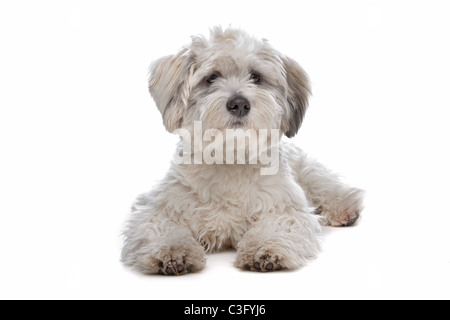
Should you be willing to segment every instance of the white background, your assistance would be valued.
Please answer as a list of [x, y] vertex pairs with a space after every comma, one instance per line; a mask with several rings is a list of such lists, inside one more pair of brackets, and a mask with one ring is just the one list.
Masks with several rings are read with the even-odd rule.
[[[450, 298], [449, 166], [450, 10], [446, 1], [262, 1], [4, 1], [0, 2], [0, 298], [119, 299], [387, 299]], [[120, 264], [121, 232], [131, 203], [138, 194], [150, 189], [167, 170], [177, 138], [163, 129], [160, 115], [148, 93], [146, 81], [147, 69], [152, 60], [173, 53], [189, 41], [192, 34], [208, 34], [209, 27], [219, 24], [240, 27], [257, 36], [269, 39], [273, 46], [298, 61], [310, 75], [314, 94], [303, 127], [293, 141], [317, 159], [344, 176], [346, 181], [367, 190], [366, 208], [360, 225], [346, 229], [324, 228], [323, 253], [306, 267], [298, 271], [263, 274], [244, 272], [233, 268], [234, 252], [209, 255], [206, 269], [200, 273], [179, 277], [140, 276]]]

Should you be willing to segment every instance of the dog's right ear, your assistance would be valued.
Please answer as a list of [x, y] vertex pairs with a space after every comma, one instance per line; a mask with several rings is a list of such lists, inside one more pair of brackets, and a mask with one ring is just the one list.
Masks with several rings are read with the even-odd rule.
[[288, 103], [289, 107], [287, 111], [283, 122], [282, 123], [282, 127], [286, 136], [290, 138], [296, 135], [302, 123], [308, 104], [309, 97], [311, 93], [310, 83], [307, 75], [297, 62], [286, 56], [281, 57], [286, 74], [286, 78], [288, 86]]
[[188, 49], [183, 49], [177, 54], [161, 58], [152, 63], [149, 72], [149, 90], [157, 106], [163, 117], [163, 124], [170, 133], [181, 127], [184, 113], [186, 109], [190, 93], [189, 77], [191, 72], [189, 62]]

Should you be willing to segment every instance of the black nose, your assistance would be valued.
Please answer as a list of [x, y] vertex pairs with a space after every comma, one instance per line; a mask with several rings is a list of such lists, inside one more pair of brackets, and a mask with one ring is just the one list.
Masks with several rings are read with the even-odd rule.
[[231, 99], [227, 102], [227, 108], [229, 112], [237, 116], [242, 117], [248, 114], [250, 110], [250, 104], [248, 100], [240, 96], [238, 96]]

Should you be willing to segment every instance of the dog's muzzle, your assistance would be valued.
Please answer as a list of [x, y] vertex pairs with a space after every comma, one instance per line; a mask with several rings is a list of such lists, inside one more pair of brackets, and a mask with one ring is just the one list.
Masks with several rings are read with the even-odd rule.
[[241, 96], [237, 96], [235, 97], [230, 99], [227, 103], [227, 110], [232, 114], [238, 117], [242, 117], [248, 114], [250, 110], [251, 106], [248, 100], [245, 98]]

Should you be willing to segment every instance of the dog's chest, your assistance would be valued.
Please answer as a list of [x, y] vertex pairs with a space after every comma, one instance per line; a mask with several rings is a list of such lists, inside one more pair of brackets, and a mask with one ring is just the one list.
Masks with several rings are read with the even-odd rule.
[[208, 251], [218, 250], [229, 247], [235, 247], [252, 224], [257, 221], [262, 213], [270, 211], [274, 207], [276, 194], [273, 189], [276, 188], [273, 177], [269, 179], [252, 170], [243, 170], [246, 168], [239, 168], [234, 171], [229, 169], [218, 170], [212, 175], [206, 175], [203, 171], [203, 177], [198, 179], [195, 183], [196, 204], [191, 206], [192, 210], [189, 218], [192, 230], [197, 239], [203, 244]]

